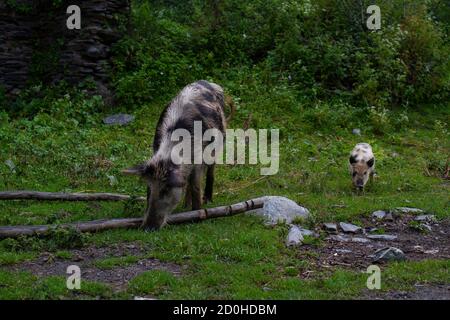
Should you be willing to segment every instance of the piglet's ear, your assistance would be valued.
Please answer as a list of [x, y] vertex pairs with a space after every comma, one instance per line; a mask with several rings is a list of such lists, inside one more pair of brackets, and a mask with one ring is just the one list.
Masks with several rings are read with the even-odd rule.
[[356, 156], [355, 158], [352, 154], [349, 159], [350, 164], [353, 164], [357, 162], [356, 160]]
[[121, 172], [126, 175], [130, 175], [145, 176], [148, 171], [148, 166], [146, 163], [142, 163], [133, 167], [122, 170]]
[[367, 163], [368, 166], [371, 167], [374, 165], [374, 158], [372, 158], [368, 160]]

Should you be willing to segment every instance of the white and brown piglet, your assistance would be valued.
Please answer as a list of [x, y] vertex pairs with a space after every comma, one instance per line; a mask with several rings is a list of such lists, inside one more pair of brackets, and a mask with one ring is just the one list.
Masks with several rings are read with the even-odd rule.
[[353, 184], [358, 189], [362, 190], [368, 181], [370, 176], [373, 176], [375, 172], [375, 158], [371, 146], [367, 143], [358, 143], [351, 152], [349, 160], [349, 166]]

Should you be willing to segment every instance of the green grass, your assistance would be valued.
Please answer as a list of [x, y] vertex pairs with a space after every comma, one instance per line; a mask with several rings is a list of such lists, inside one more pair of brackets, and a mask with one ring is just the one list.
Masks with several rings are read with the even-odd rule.
[[[378, 133], [368, 124], [371, 117], [341, 116], [353, 110], [319, 105], [315, 113], [311, 113], [309, 106], [296, 101], [293, 93], [286, 89], [268, 92], [256, 87], [246, 93], [233, 89], [240, 97], [240, 107], [230, 127], [241, 127], [249, 114], [253, 114], [250, 126], [256, 128], [280, 128], [280, 169], [278, 174], [259, 180], [259, 166], [219, 166], [217, 170], [214, 201], [210, 206], [227, 204], [264, 195], [280, 195], [288, 197], [308, 208], [313, 216], [303, 225], [308, 226], [327, 221], [346, 221], [358, 223], [360, 217], [369, 215], [372, 211], [403, 206], [422, 208], [442, 219], [450, 215], [448, 189], [441, 178], [450, 150], [447, 127], [450, 112], [448, 106], [424, 107], [422, 113], [408, 112], [409, 120], [398, 127], [389, 122], [383, 135]], [[284, 248], [285, 226], [267, 227], [256, 217], [240, 215], [201, 223], [166, 227], [159, 232], [147, 233], [137, 230], [114, 230], [91, 235], [78, 239], [75, 234], [55, 232], [50, 239], [38, 240], [0, 241], [0, 265], [8, 265], [35, 258], [43, 249], [56, 252], [55, 256], [65, 260], [72, 257], [70, 244], [106, 246], [126, 242], [140, 241], [148, 247], [146, 256], [185, 266], [180, 276], [161, 271], [150, 271], [137, 276], [126, 292], [112, 293], [110, 288], [102, 284], [88, 284], [81, 293], [68, 292], [62, 278], [54, 277], [38, 279], [28, 273], [0, 272], [0, 299], [119, 298], [148, 294], [159, 298], [262, 299], [324, 299], [357, 297], [364, 290], [367, 277], [361, 270], [347, 271], [317, 272], [313, 280], [301, 280], [299, 275], [310, 267], [309, 262], [296, 259], [295, 250]], [[85, 122], [79, 123], [74, 118], [42, 113], [30, 120], [7, 120], [0, 128], [0, 190], [27, 189], [49, 191], [82, 191], [115, 192], [137, 195], [145, 195], [145, 186], [139, 180], [121, 175], [120, 170], [150, 157], [153, 132], [163, 105], [146, 105], [135, 111], [136, 121], [127, 127], [110, 127], [100, 124], [102, 114], [87, 113]], [[75, 221], [143, 215], [143, 203], [88, 203], [21, 201], [0, 201], [0, 225], [61, 223]], [[383, 273], [386, 287], [390, 289], [409, 287], [416, 282], [448, 282], [448, 261], [427, 261], [418, 263], [408, 262], [390, 265]], [[370, 183], [364, 193], [357, 193], [352, 189], [347, 167], [348, 154], [355, 144], [362, 141], [372, 143], [377, 160], [378, 178]], [[96, 266], [103, 269], [135, 263], [139, 256], [108, 257], [95, 262]], [[3, 163], [10, 158], [17, 167], [14, 173]], [[359, 127], [364, 131], [361, 137], [350, 134], [353, 127]], [[115, 176], [118, 183], [110, 183], [108, 176]], [[399, 115], [392, 110], [391, 118]]]
[[104, 269], [111, 269], [116, 267], [125, 266], [136, 263], [139, 259], [139, 257], [133, 256], [127, 256], [123, 257], [112, 257], [99, 260], [96, 261], [94, 265], [99, 268]]

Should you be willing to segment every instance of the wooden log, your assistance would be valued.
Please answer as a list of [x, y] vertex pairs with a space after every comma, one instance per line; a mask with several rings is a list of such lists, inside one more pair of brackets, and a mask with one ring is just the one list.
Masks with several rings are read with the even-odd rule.
[[[172, 214], [168, 218], [167, 223], [171, 225], [189, 222], [196, 222], [208, 219], [234, 215], [255, 209], [263, 207], [264, 203], [264, 198], [257, 198], [227, 206], [216, 207]], [[58, 227], [67, 228], [73, 228], [81, 232], [96, 232], [113, 229], [124, 228], [137, 228], [141, 226], [143, 218], [125, 218], [123, 219], [106, 219], [83, 222], [69, 223], [59, 225]], [[5, 238], [15, 238], [24, 235], [43, 235], [49, 232], [55, 226], [49, 225], [44, 225], [28, 226], [25, 225], [21, 226], [0, 226], [0, 239]]]
[[[132, 197], [128, 195], [109, 193], [73, 193], [51, 192], [44, 192], [34, 191], [21, 190], [17, 191], [6, 191], [0, 192], [0, 200], [36, 200], [59, 201], [119, 201], [128, 200], [132, 198]], [[144, 201], [147, 199], [144, 197], [137, 197], [136, 200], [140, 201]]]

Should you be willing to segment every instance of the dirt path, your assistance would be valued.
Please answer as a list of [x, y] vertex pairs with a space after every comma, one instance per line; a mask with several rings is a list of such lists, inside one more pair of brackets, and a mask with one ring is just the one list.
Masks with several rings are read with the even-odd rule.
[[126, 243], [108, 247], [98, 247], [92, 246], [77, 250], [70, 251], [73, 256], [69, 259], [61, 259], [48, 252], [42, 254], [36, 259], [32, 261], [28, 261], [8, 267], [7, 269], [17, 271], [29, 271], [35, 275], [40, 277], [55, 276], [63, 276], [68, 277], [66, 271], [68, 266], [73, 265], [80, 266], [82, 279], [101, 282], [109, 284], [114, 291], [119, 291], [126, 290], [129, 281], [142, 272], [153, 270], [162, 270], [170, 272], [176, 276], [181, 274], [183, 267], [177, 264], [164, 262], [153, 258], [144, 258], [121, 265], [109, 267], [100, 267], [96, 266], [96, 262], [106, 258], [110, 258], [129, 257], [129, 256], [142, 257], [148, 252], [144, 246], [136, 243]]

